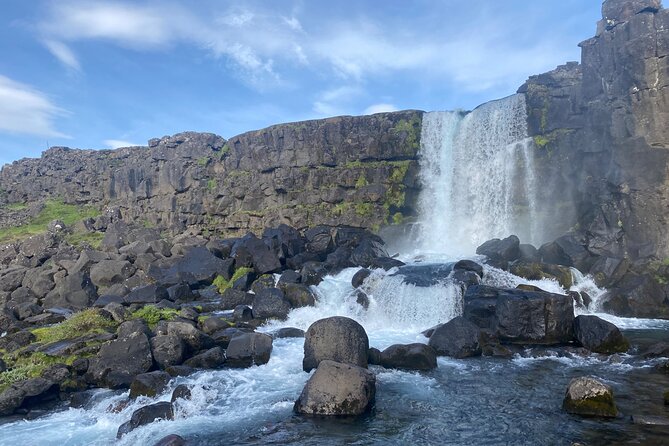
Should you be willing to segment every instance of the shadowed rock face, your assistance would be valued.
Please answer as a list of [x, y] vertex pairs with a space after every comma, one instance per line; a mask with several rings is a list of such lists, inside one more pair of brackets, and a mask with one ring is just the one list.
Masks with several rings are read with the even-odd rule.
[[551, 72], [531, 77], [519, 91], [527, 95], [530, 135], [534, 137], [537, 148], [538, 160], [537, 170], [542, 172], [546, 187], [539, 191], [540, 199], [552, 202], [553, 221], [558, 222], [555, 232], [564, 231], [577, 224], [588, 238], [588, 247], [591, 252], [609, 257], [638, 259], [653, 256], [660, 258], [669, 257], [669, 242], [664, 229], [668, 225], [669, 182], [668, 170], [669, 152], [668, 99], [669, 11], [662, 9], [659, 0], [609, 0], [603, 3], [603, 20], [599, 22], [596, 36], [581, 43], [582, 64], [570, 63]]
[[[358, 117], [341, 117], [274, 126], [236, 136], [228, 140], [213, 134], [188, 132], [149, 141], [149, 146], [97, 151], [56, 147], [46, 151], [40, 159], [25, 159], [4, 167], [0, 175], [0, 187], [7, 202], [33, 202], [50, 198], [61, 198], [70, 203], [89, 203], [100, 207], [108, 205], [119, 206], [125, 219], [136, 218], [154, 226], [179, 231], [191, 226], [219, 231], [231, 235], [251, 230], [260, 233], [264, 228], [284, 223], [299, 227], [320, 224], [347, 224], [355, 226], [373, 227], [388, 223], [396, 213], [415, 214], [413, 205], [417, 192], [417, 152], [419, 147], [422, 112], [407, 111]], [[0, 214], [0, 224], [16, 222], [20, 215], [5, 218]]]

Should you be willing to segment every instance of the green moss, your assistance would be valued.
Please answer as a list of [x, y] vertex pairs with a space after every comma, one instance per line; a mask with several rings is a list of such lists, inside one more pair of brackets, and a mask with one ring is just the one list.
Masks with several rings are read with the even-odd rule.
[[389, 209], [393, 207], [396, 208], [400, 208], [404, 206], [405, 200], [405, 194], [403, 186], [395, 186], [387, 191], [384, 203]]
[[363, 172], [361, 172], [359, 177], [355, 184], [355, 188], [358, 189], [362, 188], [369, 185], [369, 184]]
[[28, 355], [2, 358], [6, 361], [8, 369], [4, 372], [0, 374], [0, 391], [17, 382], [27, 379], [39, 377], [46, 369], [58, 363], [71, 363], [74, 358], [66, 359], [59, 357], [50, 356], [40, 352], [34, 352]]
[[358, 216], [365, 217], [370, 217], [373, 215], [374, 211], [374, 205], [371, 203], [356, 203], [354, 206], [355, 211]]
[[410, 165], [410, 161], [400, 161], [396, 162], [395, 166], [388, 180], [392, 183], [402, 183], [404, 180], [408, 171]]
[[212, 191], [216, 189], [217, 187], [217, 180], [215, 179], [209, 179], [207, 183], [207, 186], [208, 190]]
[[239, 267], [235, 272], [229, 281], [222, 276], [218, 275], [212, 284], [217, 287], [219, 293], [222, 294], [226, 289], [231, 288], [235, 281], [236, 281], [246, 274], [253, 271], [253, 268], [243, 267]]
[[74, 233], [67, 236], [65, 240], [70, 244], [76, 247], [81, 247], [85, 245], [88, 245], [94, 249], [99, 249], [101, 243], [105, 236], [105, 234], [101, 232], [81, 232], [79, 233]]
[[208, 157], [202, 157], [197, 160], [197, 164], [202, 167], [206, 167], [210, 160], [210, 158]]
[[550, 140], [547, 138], [543, 136], [538, 135], [533, 137], [534, 143], [537, 147], [542, 148], [549, 144]]
[[393, 224], [398, 225], [402, 224], [404, 220], [404, 217], [402, 213], [401, 212], [397, 212], [392, 216], [392, 220]]
[[97, 333], [113, 330], [119, 325], [113, 320], [104, 317], [98, 309], [88, 309], [75, 314], [65, 321], [53, 326], [38, 328], [31, 331], [36, 337], [37, 342], [45, 344], [80, 337], [88, 334]]
[[60, 220], [66, 225], [71, 225], [83, 219], [96, 217], [101, 214], [98, 210], [90, 206], [81, 206], [66, 204], [61, 201], [55, 200], [48, 200], [45, 204], [41, 212], [30, 223], [20, 226], [8, 228], [0, 230], [0, 242], [5, 242], [17, 240], [35, 235], [45, 234], [48, 223], [54, 220]]
[[152, 330], [159, 322], [163, 320], [168, 321], [173, 320], [178, 314], [177, 310], [169, 308], [159, 308], [153, 305], [147, 305], [130, 314], [132, 319], [143, 319]]
[[12, 211], [21, 211], [27, 209], [28, 207], [26, 204], [22, 203], [10, 203], [3, 207], [6, 209]]
[[420, 132], [421, 122], [419, 116], [415, 115], [409, 120], [402, 119], [390, 130], [397, 134], [404, 133], [406, 134], [405, 139], [407, 146], [414, 150], [418, 150], [420, 145]]
[[230, 152], [230, 145], [229, 147], [228, 143], [225, 143], [220, 152], [220, 160], [223, 160]]

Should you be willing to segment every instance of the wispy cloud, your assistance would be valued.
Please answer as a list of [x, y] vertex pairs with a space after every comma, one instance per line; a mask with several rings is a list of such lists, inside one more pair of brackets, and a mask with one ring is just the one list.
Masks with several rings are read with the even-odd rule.
[[44, 137], [53, 137], [68, 138], [68, 136], [58, 131], [55, 125], [55, 119], [66, 114], [64, 110], [58, 107], [43, 93], [29, 86], [0, 75], [0, 132], [30, 135]]
[[43, 43], [49, 51], [62, 63], [66, 66], [74, 70], [78, 71], [82, 70], [80, 64], [76, 56], [69, 47], [61, 42], [56, 41], [52, 40], [47, 40]]
[[130, 147], [141, 146], [141, 144], [138, 144], [122, 140], [111, 139], [107, 139], [103, 141], [103, 143], [106, 148], [115, 149], [125, 147]]
[[316, 115], [320, 117], [324, 117], [349, 113], [352, 105], [356, 99], [360, 97], [364, 92], [362, 88], [358, 86], [342, 86], [321, 92], [316, 100], [313, 104], [313, 110]]
[[[299, 7], [286, 14], [286, 3], [229, 2], [223, 9], [219, 2], [203, 2], [188, 8], [169, 2], [151, 2], [63, 0], [52, 4], [50, 13], [39, 27], [47, 40], [50, 51], [62, 62], [71, 67], [79, 66], [79, 62], [67, 44], [93, 39], [105, 40], [137, 50], [154, 50], [182, 43], [193, 45], [219, 58], [225, 58], [240, 80], [260, 90], [284, 83], [289, 86], [297, 68], [311, 70], [312, 74], [327, 77], [338, 76], [343, 82], [364, 84], [378, 78], [402, 74], [428, 82], [442, 81], [467, 91], [480, 91], [520, 84], [527, 75], [551, 68], [569, 57], [563, 44], [550, 31], [532, 40], [520, 42], [522, 32], [508, 25], [521, 18], [517, 12], [468, 11], [467, 24], [446, 16], [442, 22], [427, 21], [417, 30], [418, 17], [407, 24], [362, 16], [348, 17], [304, 13]], [[323, 112], [336, 108], [331, 102], [319, 100], [315, 107]]]
[[367, 115], [372, 114], [380, 113], [398, 111], [397, 107], [391, 104], [383, 103], [378, 103], [380, 104], [375, 104], [368, 107], [364, 110], [363, 114]]

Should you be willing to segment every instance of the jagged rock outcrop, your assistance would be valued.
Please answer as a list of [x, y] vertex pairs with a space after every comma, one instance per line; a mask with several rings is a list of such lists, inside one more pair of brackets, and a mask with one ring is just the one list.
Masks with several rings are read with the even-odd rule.
[[[283, 223], [298, 227], [345, 224], [364, 227], [377, 227], [415, 213], [414, 206], [417, 189], [417, 153], [419, 146], [422, 112], [407, 111], [356, 117], [346, 116], [320, 120], [278, 125], [236, 136], [228, 140], [213, 134], [188, 132], [149, 141], [149, 146], [97, 151], [54, 147], [45, 152], [41, 159], [24, 159], [5, 166], [0, 174], [0, 200], [9, 203], [29, 203], [55, 198], [78, 204], [87, 203], [100, 208], [111, 205], [119, 207], [126, 220], [136, 219], [149, 225], [179, 231], [192, 226], [233, 235], [251, 230], [260, 233], [264, 228]], [[0, 210], [0, 222], [11, 224], [18, 219], [28, 220], [34, 209]]]

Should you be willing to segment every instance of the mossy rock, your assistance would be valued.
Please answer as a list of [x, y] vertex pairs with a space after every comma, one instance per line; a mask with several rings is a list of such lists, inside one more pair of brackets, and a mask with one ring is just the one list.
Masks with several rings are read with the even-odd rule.
[[568, 267], [537, 262], [518, 262], [510, 266], [509, 270], [511, 273], [529, 280], [534, 280], [551, 279], [555, 280], [563, 287], [568, 290], [573, 284], [573, 279], [571, 271]]
[[591, 377], [580, 377], [573, 379], [570, 383], [563, 401], [563, 409], [569, 413], [587, 417], [594, 417], [615, 418], [618, 414], [611, 387]]

